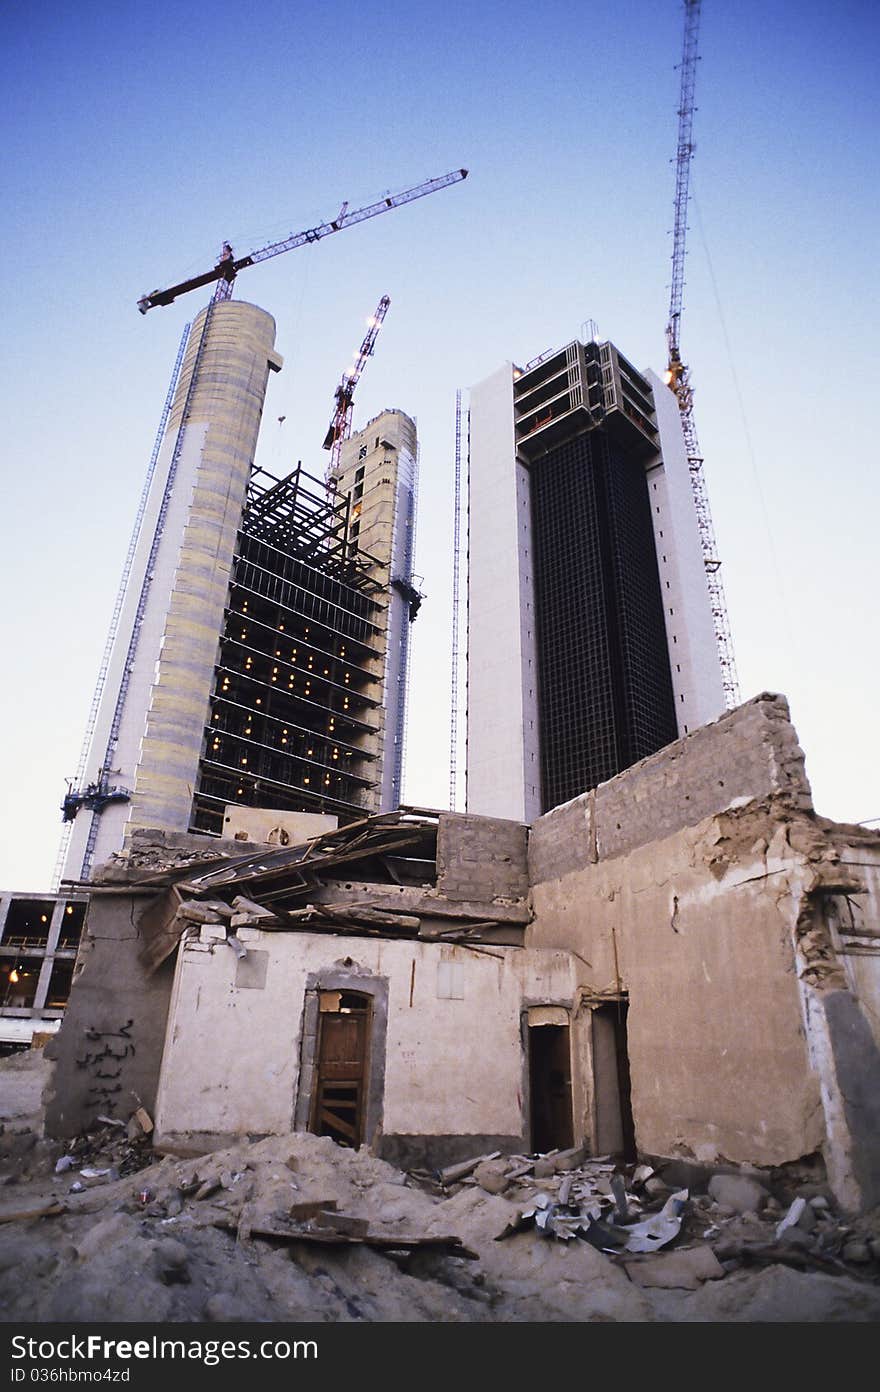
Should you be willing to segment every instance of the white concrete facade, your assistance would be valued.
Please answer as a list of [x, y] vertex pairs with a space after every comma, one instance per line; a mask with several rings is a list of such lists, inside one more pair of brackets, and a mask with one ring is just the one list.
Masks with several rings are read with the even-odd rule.
[[661, 443], [661, 457], [656, 466], [648, 470], [648, 483], [662, 595], [679, 737], [721, 716], [726, 708], [720, 663], [680, 413], [674, 394], [650, 368], [643, 373], [652, 386]]
[[470, 450], [468, 500], [467, 812], [530, 823], [541, 812], [538, 715], [529, 485], [526, 469], [516, 461], [513, 416], [513, 365], [507, 364], [470, 391]]

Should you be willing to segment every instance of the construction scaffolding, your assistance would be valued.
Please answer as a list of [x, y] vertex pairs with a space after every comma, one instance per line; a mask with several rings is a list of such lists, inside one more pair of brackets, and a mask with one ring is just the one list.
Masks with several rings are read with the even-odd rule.
[[382, 613], [388, 595], [374, 575], [380, 562], [359, 547], [352, 533], [352, 508], [349, 494], [328, 494], [323, 484], [299, 467], [280, 480], [264, 470], [253, 471], [239, 534], [191, 822], [191, 830], [221, 834], [226, 805], [259, 806], [291, 811], [333, 813], [346, 823], [370, 810], [376, 785], [385, 640]]

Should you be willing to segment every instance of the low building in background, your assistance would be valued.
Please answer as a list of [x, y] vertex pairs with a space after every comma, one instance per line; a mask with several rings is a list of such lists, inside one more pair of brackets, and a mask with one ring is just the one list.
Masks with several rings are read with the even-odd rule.
[[66, 896], [12, 893], [0, 894], [0, 1056], [41, 1042], [58, 1031], [69, 997], [88, 901], [83, 895]]

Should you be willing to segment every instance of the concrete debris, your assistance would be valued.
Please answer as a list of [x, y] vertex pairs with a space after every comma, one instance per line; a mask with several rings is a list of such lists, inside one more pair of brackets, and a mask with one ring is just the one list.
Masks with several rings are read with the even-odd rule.
[[222, 924], [227, 916], [220, 913], [214, 908], [212, 903], [199, 902], [194, 900], [184, 900], [179, 906], [177, 911], [178, 917], [190, 922], [201, 924]]
[[777, 1242], [784, 1232], [798, 1223], [800, 1218], [807, 1206], [807, 1202], [803, 1197], [799, 1197], [794, 1200], [785, 1216], [777, 1226], [775, 1232]]
[[[101, 1126], [71, 1142], [8, 1147], [4, 1164], [18, 1188], [1, 1204], [0, 1295], [6, 1318], [45, 1322], [108, 1321], [448, 1321], [671, 1320], [692, 1318], [685, 1301], [700, 1299], [700, 1319], [723, 1307], [725, 1319], [776, 1319], [771, 1297], [785, 1268], [785, 1311], [809, 1310], [809, 1318], [880, 1319], [880, 1211], [855, 1219], [841, 1217], [827, 1197], [797, 1195], [769, 1182], [761, 1212], [734, 1213], [705, 1192], [651, 1195], [652, 1168], [586, 1157], [574, 1168], [557, 1168], [561, 1155], [483, 1154], [440, 1171], [405, 1174], [363, 1149], [354, 1152], [308, 1132], [237, 1143], [219, 1151], [187, 1159], [153, 1153], [143, 1116], [137, 1141], [115, 1126]], [[557, 1161], [552, 1173], [536, 1180], [535, 1161]], [[799, 1225], [806, 1210], [816, 1219], [813, 1233]], [[737, 1284], [738, 1303], [723, 1294], [731, 1282]], [[793, 1218], [777, 1239], [782, 1213]], [[62, 1155], [71, 1162], [55, 1173]]]
[[717, 1203], [737, 1213], [743, 1214], [760, 1210], [768, 1196], [768, 1190], [757, 1181], [747, 1176], [720, 1174], [712, 1177], [708, 1187], [709, 1194]]
[[623, 1263], [629, 1277], [639, 1287], [675, 1288], [696, 1290], [704, 1281], [722, 1279], [726, 1273], [710, 1247], [696, 1247], [663, 1254], [647, 1259], [635, 1259]]
[[501, 1153], [496, 1151], [490, 1154], [479, 1156], [469, 1160], [452, 1165], [440, 1171], [437, 1177], [442, 1185], [449, 1186], [463, 1180], [474, 1171], [481, 1163], [495, 1160]]
[[474, 1181], [488, 1193], [497, 1194], [503, 1193], [509, 1187], [511, 1182], [507, 1175], [507, 1162], [500, 1159], [490, 1159], [481, 1162], [473, 1172]]
[[261, 920], [276, 919], [275, 914], [255, 901], [241, 895], [237, 895], [233, 898], [232, 905], [233, 916], [249, 915], [252, 920], [257, 922]]

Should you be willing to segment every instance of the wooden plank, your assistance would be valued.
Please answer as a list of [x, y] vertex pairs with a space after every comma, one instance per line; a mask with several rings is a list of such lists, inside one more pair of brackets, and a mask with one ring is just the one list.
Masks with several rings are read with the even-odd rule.
[[17, 1210], [8, 1210], [0, 1213], [0, 1224], [21, 1221], [27, 1221], [38, 1218], [59, 1215], [68, 1211], [65, 1205], [55, 1200], [47, 1203]]

